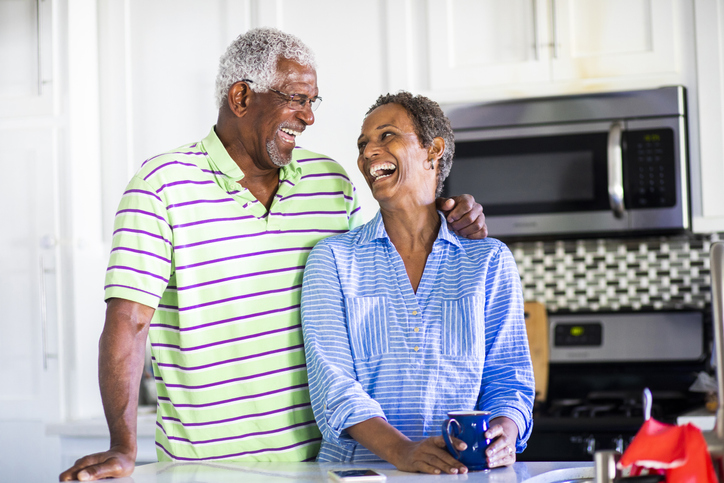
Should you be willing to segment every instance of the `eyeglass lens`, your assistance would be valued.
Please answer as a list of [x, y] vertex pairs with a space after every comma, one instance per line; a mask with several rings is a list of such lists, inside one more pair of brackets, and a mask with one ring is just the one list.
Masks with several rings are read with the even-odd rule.
[[293, 95], [289, 102], [290, 108], [297, 110], [301, 110], [305, 108], [307, 101], [310, 105], [312, 111], [316, 111], [320, 104], [322, 99], [318, 97], [311, 99], [305, 97], [299, 98]]

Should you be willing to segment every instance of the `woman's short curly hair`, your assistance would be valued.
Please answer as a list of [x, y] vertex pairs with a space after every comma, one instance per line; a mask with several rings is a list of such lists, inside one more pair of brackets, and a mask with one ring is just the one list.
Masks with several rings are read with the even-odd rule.
[[279, 58], [289, 59], [306, 66], [310, 66], [316, 70], [316, 62], [313, 52], [297, 37], [272, 28], [257, 28], [248, 31], [236, 38], [229, 46], [220, 59], [215, 91], [217, 107], [219, 108], [225, 103], [230, 87], [243, 79], [249, 79], [254, 82], [249, 85], [254, 92], [266, 92], [277, 80], [277, 63]]
[[414, 96], [405, 90], [397, 93], [381, 95], [366, 113], [365, 117], [378, 107], [393, 103], [402, 106], [407, 112], [412, 121], [415, 132], [423, 147], [427, 148], [431, 146], [434, 138], [439, 137], [445, 141], [445, 148], [438, 166], [436, 197], [441, 194], [444, 182], [449, 174], [452, 165], [455, 148], [454, 135], [450, 122], [440, 107], [438, 103], [422, 95]]

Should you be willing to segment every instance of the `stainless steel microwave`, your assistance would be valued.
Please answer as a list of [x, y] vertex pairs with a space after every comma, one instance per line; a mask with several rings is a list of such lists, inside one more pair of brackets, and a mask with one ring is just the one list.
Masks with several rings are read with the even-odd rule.
[[458, 106], [445, 109], [455, 133], [456, 148], [453, 166], [445, 185], [445, 193], [470, 193], [483, 205], [490, 234], [497, 237], [572, 236], [678, 232], [690, 229], [685, 87], [670, 86], [656, 89], [527, 99]]

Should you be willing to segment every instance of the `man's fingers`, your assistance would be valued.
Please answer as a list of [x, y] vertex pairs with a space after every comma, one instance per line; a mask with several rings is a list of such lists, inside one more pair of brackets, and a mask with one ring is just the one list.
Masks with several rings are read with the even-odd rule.
[[436, 201], [437, 209], [438, 209], [444, 212], [448, 212], [448, 211], [452, 210], [455, 205], [455, 201], [451, 198], [437, 198]]
[[113, 457], [101, 463], [87, 467], [78, 472], [78, 481], [88, 481], [114, 477], [120, 477], [130, 475], [133, 469], [125, 469], [118, 458]]
[[59, 481], [69, 481], [73, 480], [84, 481], [96, 480], [106, 478], [127, 476], [132, 473], [134, 466], [129, 464], [124, 465], [122, 460], [116, 456], [109, 455], [105, 453], [99, 453], [83, 457], [75, 462], [74, 466], [60, 474]]
[[[468, 236], [476, 234], [484, 231], [487, 235], [487, 227], [484, 222], [485, 218], [482, 212], [482, 207], [476, 204], [470, 211], [463, 211], [463, 205], [457, 205], [446, 218], [452, 229], [461, 236]], [[481, 238], [483, 233], [480, 233]]]
[[59, 481], [67, 481], [78, 480], [78, 473], [82, 470], [87, 467], [95, 464], [101, 460], [99, 454], [91, 454], [93, 455], [88, 455], [81, 458], [76, 461], [73, 466], [59, 475]]
[[[482, 206], [474, 202], [472, 197], [463, 195], [454, 197], [450, 200], [454, 201], [454, 206], [447, 215], [446, 219], [450, 222], [460, 221], [466, 214], [471, 222], [482, 213]], [[444, 206], [450, 206], [450, 203], [446, 202]]]

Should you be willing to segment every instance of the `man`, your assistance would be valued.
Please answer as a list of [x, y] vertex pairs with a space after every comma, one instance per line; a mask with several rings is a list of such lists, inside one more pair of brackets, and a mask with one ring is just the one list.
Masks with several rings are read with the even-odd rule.
[[[159, 460], [197, 461], [212, 460], [302, 461], [315, 459], [321, 440], [310, 406], [299, 311], [302, 274], [308, 253], [320, 238], [349, 230], [362, 222], [354, 189], [342, 167], [327, 157], [295, 147], [295, 138], [314, 122], [313, 110], [319, 101], [313, 53], [295, 37], [272, 29], [255, 29], [239, 37], [221, 58], [217, 84], [218, 122], [205, 139], [147, 160], [130, 182], [117, 211], [112, 251], [106, 278], [106, 320], [100, 343], [99, 381], [111, 438], [110, 451], [86, 456], [60, 475], [60, 480], [85, 480], [130, 475], [136, 455], [137, 400], [147, 335], [151, 341], [158, 396], [156, 443]], [[483, 210], [467, 197], [448, 215], [465, 236], [485, 237]]]

